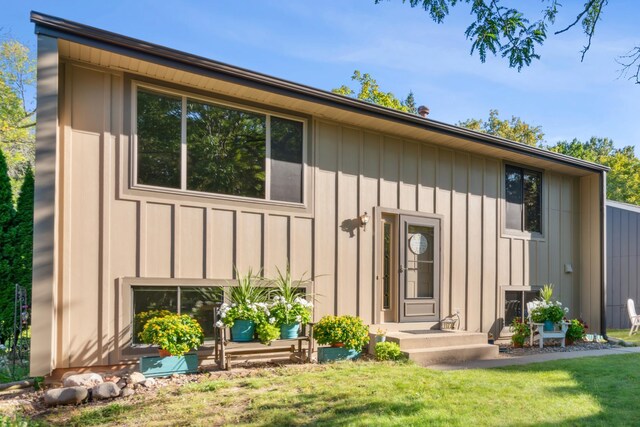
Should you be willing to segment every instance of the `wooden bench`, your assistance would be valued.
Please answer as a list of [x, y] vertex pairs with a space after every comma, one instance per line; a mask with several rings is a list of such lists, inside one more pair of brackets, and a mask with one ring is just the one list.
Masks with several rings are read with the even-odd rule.
[[301, 363], [310, 362], [313, 351], [313, 343], [312, 324], [302, 325], [301, 335], [293, 339], [279, 339], [274, 341], [269, 345], [265, 345], [256, 340], [248, 342], [234, 342], [229, 339], [230, 335], [230, 331], [228, 327], [215, 328], [220, 330], [216, 335], [216, 347], [215, 352], [220, 369], [230, 370], [233, 359], [245, 356], [266, 354], [287, 353], [291, 353], [291, 358]]

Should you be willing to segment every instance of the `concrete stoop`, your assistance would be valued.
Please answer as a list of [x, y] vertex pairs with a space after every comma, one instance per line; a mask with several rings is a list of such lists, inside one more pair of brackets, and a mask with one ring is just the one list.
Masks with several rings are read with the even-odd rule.
[[388, 332], [386, 340], [397, 343], [404, 354], [411, 360], [423, 366], [435, 364], [458, 363], [473, 360], [493, 359], [497, 357], [499, 352], [499, 346], [487, 344], [487, 335], [483, 333], [459, 331], [407, 329]]

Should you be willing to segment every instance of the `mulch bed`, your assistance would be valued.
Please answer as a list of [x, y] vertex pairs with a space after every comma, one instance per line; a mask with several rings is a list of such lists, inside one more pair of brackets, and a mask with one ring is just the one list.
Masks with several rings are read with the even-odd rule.
[[602, 350], [614, 348], [617, 346], [609, 342], [603, 343], [585, 342], [575, 343], [562, 348], [559, 342], [548, 342], [545, 340], [544, 348], [540, 349], [536, 342], [531, 348], [526, 343], [525, 347], [517, 348], [510, 344], [499, 344], [501, 357], [516, 357], [540, 354], [562, 352], [571, 352], [591, 350]]

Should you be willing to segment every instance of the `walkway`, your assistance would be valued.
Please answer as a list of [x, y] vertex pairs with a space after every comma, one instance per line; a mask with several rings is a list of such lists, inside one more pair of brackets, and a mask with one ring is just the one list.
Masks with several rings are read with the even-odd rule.
[[616, 348], [604, 350], [592, 350], [568, 352], [563, 352], [547, 353], [524, 356], [506, 357], [502, 357], [494, 359], [476, 360], [453, 364], [441, 364], [426, 366], [431, 369], [446, 370], [477, 369], [483, 369], [517, 365], [523, 365], [558, 360], [571, 359], [585, 357], [593, 357], [628, 354], [640, 354], [640, 347], [616, 347]]

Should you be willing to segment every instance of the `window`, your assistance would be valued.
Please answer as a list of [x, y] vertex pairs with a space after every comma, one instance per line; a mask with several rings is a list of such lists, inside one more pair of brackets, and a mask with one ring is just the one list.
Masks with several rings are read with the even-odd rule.
[[509, 326], [515, 318], [519, 318], [522, 322], [528, 315], [526, 303], [533, 301], [538, 297], [539, 291], [537, 290], [522, 290], [512, 291], [505, 291], [504, 326]]
[[168, 95], [143, 88], [137, 88], [137, 184], [191, 191], [298, 203], [303, 203], [303, 160], [304, 122], [286, 118], [193, 99], [183, 96]]
[[151, 286], [132, 287], [133, 297], [133, 344], [140, 344], [138, 335], [142, 330], [145, 322], [159, 312], [168, 312], [182, 314], [187, 314], [198, 321], [204, 332], [205, 339], [213, 339], [214, 317], [214, 311], [216, 304], [222, 301], [222, 287], [187, 287], [165, 286], [161, 287]]
[[537, 233], [542, 233], [542, 205], [541, 201], [542, 185], [542, 173], [529, 170], [518, 167], [507, 165], [505, 168], [505, 198], [506, 202], [505, 213], [506, 221], [505, 225], [507, 229]]

